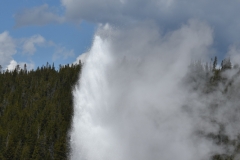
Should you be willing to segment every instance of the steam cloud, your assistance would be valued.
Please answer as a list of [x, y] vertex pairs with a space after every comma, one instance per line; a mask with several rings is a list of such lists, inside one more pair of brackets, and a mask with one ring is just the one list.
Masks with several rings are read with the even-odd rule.
[[[139, 24], [135, 24], [127, 29], [117, 29], [107, 25], [100, 26], [95, 36], [92, 48], [86, 53], [87, 57], [78, 83], [73, 93], [74, 97], [74, 113], [71, 137], [71, 160], [145, 160], [149, 159], [154, 160], [171, 160], [175, 159], [184, 160], [198, 160], [209, 159], [212, 155], [217, 153], [234, 152], [231, 146], [225, 146], [217, 145], [214, 140], [206, 137], [205, 134], [218, 134], [220, 130], [219, 123], [223, 124], [226, 129], [224, 133], [232, 139], [236, 139], [238, 132], [240, 128], [235, 123], [238, 119], [237, 104], [233, 105], [236, 100], [232, 99], [232, 102], [225, 101], [220, 90], [208, 95], [202, 95], [200, 91], [203, 87], [204, 79], [198, 74], [200, 84], [188, 83], [189, 65], [193, 58], [204, 60], [208, 58], [212, 51], [211, 45], [213, 44], [213, 30], [205, 23], [194, 20], [189, 20], [187, 24], [183, 25], [178, 29], [163, 35], [157, 26], [153, 23], [148, 22]], [[210, 112], [209, 105], [220, 99], [218, 108], [214, 113]], [[230, 111], [224, 106], [233, 106]], [[226, 76], [234, 75], [233, 70], [232, 73], [226, 73]]]

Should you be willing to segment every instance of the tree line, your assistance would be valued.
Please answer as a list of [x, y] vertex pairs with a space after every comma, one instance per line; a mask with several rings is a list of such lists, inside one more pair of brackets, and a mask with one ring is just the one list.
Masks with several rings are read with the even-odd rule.
[[[23, 69], [18, 66], [12, 71], [6, 70], [4, 72], [0, 66], [0, 159], [5, 160], [33, 160], [37, 159], [52, 160], [68, 159], [70, 154], [69, 133], [71, 126], [71, 122], [73, 114], [73, 105], [72, 90], [78, 79], [83, 64], [80, 61], [78, 65], [61, 65], [57, 71], [55, 66], [47, 63], [45, 66], [39, 67], [35, 70], [28, 71], [26, 64]], [[200, 61], [192, 62], [189, 67], [189, 71], [184, 82], [191, 85], [191, 90], [196, 90], [205, 95], [211, 94], [220, 88], [225, 88], [221, 91], [223, 96], [235, 96], [230, 93], [237, 78], [240, 77], [240, 69], [238, 65], [233, 66], [229, 58], [223, 60], [219, 67], [216, 56], [211, 63], [204, 64]], [[239, 139], [231, 140], [224, 132], [224, 125], [218, 133], [200, 133], [219, 145], [228, 146], [234, 143], [234, 152], [227, 154], [216, 154], [212, 156], [212, 160], [233, 160], [235, 155], [240, 151], [240, 134]], [[231, 77], [226, 77], [224, 73], [233, 69], [236, 73]], [[214, 106], [216, 111], [220, 102], [213, 102], [210, 107]], [[222, 124], [214, 122], [221, 127]], [[239, 85], [239, 93], [240, 91], [240, 83]]]
[[[218, 132], [206, 132], [203, 130], [199, 130], [199, 135], [205, 138], [224, 149], [225, 151], [221, 153], [215, 154], [211, 156], [211, 160], [235, 160], [239, 156], [240, 148], [240, 134], [239, 130], [236, 137], [228, 137], [231, 135], [227, 131], [229, 125], [233, 126], [233, 130], [238, 131], [238, 123], [240, 123], [239, 117], [240, 105], [239, 101], [240, 91], [240, 68], [238, 64], [232, 64], [232, 63], [229, 57], [221, 61], [220, 66], [218, 61], [216, 56], [210, 63], [203, 63], [199, 61], [192, 62], [189, 67], [189, 72], [183, 82], [190, 86], [190, 90], [198, 92], [199, 99], [212, 100], [205, 104], [204, 112], [209, 114], [203, 114], [207, 120], [209, 124], [214, 125], [218, 127]], [[223, 110], [223, 117], [219, 117], [217, 114], [221, 113]], [[188, 107], [184, 106], [188, 109]]]
[[45, 66], [39, 67], [35, 70], [28, 71], [26, 64], [22, 70], [18, 65], [13, 71], [6, 70], [0, 72], [0, 160], [21, 160], [42, 159], [46, 160], [57, 159], [68, 159], [68, 155], [70, 150], [68, 132], [70, 128], [73, 111], [72, 88], [79, 77], [79, 73], [81, 70], [82, 64], [59, 66], [58, 70], [55, 69], [54, 64], [49, 66], [48, 62]]

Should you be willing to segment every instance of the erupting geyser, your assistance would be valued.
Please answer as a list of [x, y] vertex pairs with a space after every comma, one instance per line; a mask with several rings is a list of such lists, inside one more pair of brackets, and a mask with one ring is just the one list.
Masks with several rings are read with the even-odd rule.
[[[172, 160], [176, 159], [181, 160], [196, 160], [209, 159], [212, 153], [220, 149], [207, 139], [198, 135], [198, 131], [202, 129], [207, 132], [214, 132], [218, 129], [212, 125], [207, 123], [198, 113], [204, 102], [198, 99], [198, 93], [190, 91], [183, 81], [188, 71], [188, 67], [192, 58], [206, 58], [213, 40], [211, 28], [207, 24], [192, 20], [179, 29], [162, 36], [159, 32], [159, 28], [153, 24], [149, 25], [136, 25], [123, 30], [119, 29], [113, 29], [108, 25], [100, 26], [95, 36], [92, 48], [88, 52], [79, 81], [74, 90], [74, 114], [71, 135], [71, 160]], [[191, 114], [186, 111], [183, 106], [187, 106], [192, 107]]]

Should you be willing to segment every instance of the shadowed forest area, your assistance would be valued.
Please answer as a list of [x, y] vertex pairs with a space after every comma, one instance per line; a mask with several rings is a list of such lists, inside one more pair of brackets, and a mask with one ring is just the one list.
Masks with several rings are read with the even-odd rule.
[[[54, 159], [58, 160], [63, 159], [68, 159], [70, 154], [69, 137], [68, 133], [71, 127], [71, 123], [73, 112], [73, 105], [72, 90], [78, 79], [82, 67], [81, 63], [74, 65], [70, 65], [60, 66], [58, 71], [53, 65], [47, 65], [32, 71], [27, 71], [26, 66], [22, 69], [18, 67], [13, 71], [1, 71], [0, 78], [0, 159], [15, 160], [41, 159], [48, 160]], [[217, 68], [217, 57], [210, 63], [193, 62], [189, 67], [189, 73], [183, 83], [193, 84], [191, 90], [195, 90], [206, 96], [214, 92], [221, 90], [221, 94], [231, 101], [233, 95], [240, 95], [238, 94], [233, 94], [233, 90], [240, 93], [240, 84], [238, 80], [240, 75], [240, 69], [237, 65], [233, 66], [228, 58], [222, 61], [221, 66]], [[229, 138], [225, 131], [225, 125], [215, 119], [210, 121], [220, 127], [219, 131], [211, 133], [199, 130], [199, 135], [205, 137], [226, 149], [233, 148], [229, 154], [216, 154], [212, 156], [212, 160], [232, 160], [239, 153], [240, 145], [240, 133], [238, 138]], [[217, 111], [219, 107], [224, 106], [224, 101], [217, 101], [211, 103], [210, 107], [213, 112]], [[225, 73], [231, 69], [233, 72], [233, 76], [225, 76]], [[191, 113], [189, 106], [183, 106], [183, 109]]]
[[34, 71], [29, 71], [25, 68], [21, 70], [18, 66], [14, 71], [6, 71], [0, 74], [0, 160], [22, 160], [39, 159], [43, 160], [54, 159], [58, 160], [63, 159], [67, 159], [70, 147], [68, 142], [69, 140], [68, 131], [71, 125], [71, 119], [73, 112], [72, 88], [78, 79], [81, 68], [81, 63], [77, 65], [67, 65], [63, 66], [58, 70], [55, 69], [54, 65], [47, 65], [37, 69]]

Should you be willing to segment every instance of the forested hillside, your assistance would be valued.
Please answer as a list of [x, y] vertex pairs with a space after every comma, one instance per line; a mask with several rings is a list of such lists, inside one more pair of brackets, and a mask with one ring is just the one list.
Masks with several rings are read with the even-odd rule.
[[[0, 78], [0, 160], [25, 160], [34, 159], [44, 160], [53, 159], [57, 160], [69, 158], [70, 149], [69, 142], [69, 137], [68, 133], [71, 128], [71, 123], [73, 112], [73, 107], [72, 88], [78, 80], [82, 65], [80, 62], [78, 65], [70, 65], [60, 66], [57, 71], [53, 65], [47, 65], [32, 71], [27, 71], [26, 65], [22, 70], [18, 65], [14, 71], [1, 71]], [[238, 131], [238, 127], [240, 120], [239, 116], [240, 74], [240, 69], [238, 65], [232, 66], [230, 59], [223, 60], [220, 67], [217, 68], [217, 58], [210, 64], [204, 64], [200, 61], [192, 63], [189, 68], [189, 71], [183, 81], [188, 87], [189, 91], [198, 92], [199, 98], [207, 101], [202, 104], [205, 107], [201, 109], [201, 112], [197, 112], [209, 126], [218, 126], [218, 130], [213, 132], [199, 129], [198, 135], [208, 139], [225, 149], [226, 151], [212, 156], [212, 160], [233, 160], [239, 152], [240, 148], [240, 132], [233, 133], [229, 133], [229, 128], [227, 128], [230, 124], [232, 128], [230, 131]], [[190, 103], [182, 108], [189, 114], [195, 114]], [[224, 118], [218, 115], [224, 110]]]
[[60, 66], [58, 70], [55, 69], [54, 65], [47, 65], [37, 69], [34, 71], [27, 71], [26, 65], [22, 70], [18, 65], [14, 71], [1, 71], [0, 78], [0, 159], [17, 160], [41, 159], [42, 160], [54, 159], [58, 160], [63, 159], [67, 159], [70, 147], [69, 146], [69, 139], [68, 132], [70, 128], [73, 111], [72, 88], [78, 79], [81, 68], [81, 62], [77, 65], [70, 65]]
[[198, 61], [191, 64], [189, 68], [189, 72], [183, 82], [190, 88], [189, 91], [194, 94], [197, 93], [197, 102], [201, 102], [201, 104], [196, 104], [196, 102], [193, 104], [188, 102], [187, 106], [183, 106], [183, 110], [185, 110], [191, 117], [191, 114], [196, 114], [200, 117], [198, 121], [203, 124], [203, 128], [197, 128], [197, 135], [219, 147], [217, 153], [212, 154], [211, 160], [234, 160], [239, 159], [240, 147], [240, 126], [239, 128], [240, 120], [240, 104], [239, 100], [240, 92], [240, 69], [238, 64], [232, 65], [232, 64], [229, 58], [225, 59], [221, 62], [221, 66], [217, 66], [217, 57], [215, 57], [211, 64], [205, 63], [205, 64]]

